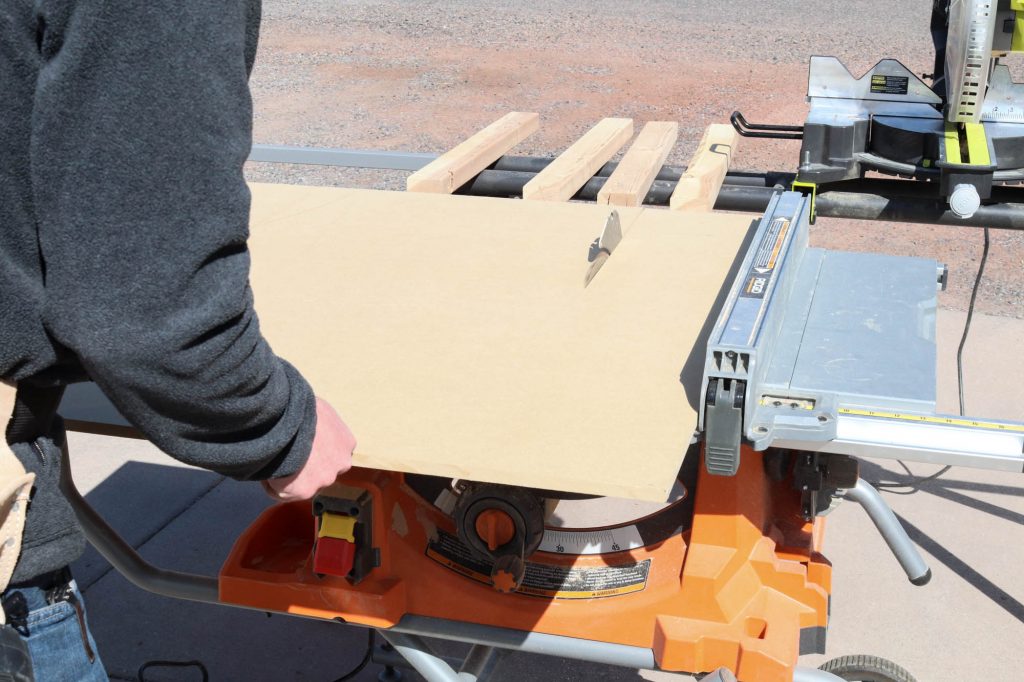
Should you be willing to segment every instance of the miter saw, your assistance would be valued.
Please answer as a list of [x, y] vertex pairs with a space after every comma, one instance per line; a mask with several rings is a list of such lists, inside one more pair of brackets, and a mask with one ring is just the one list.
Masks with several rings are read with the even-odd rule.
[[[746, 136], [803, 139], [798, 170], [786, 189], [768, 186], [760, 217], [725, 289], [703, 351], [701, 423], [666, 504], [612, 511], [585, 528], [573, 523], [572, 507], [601, 502], [564, 492], [356, 468], [313, 501], [271, 507], [240, 537], [217, 578], [172, 573], [148, 566], [93, 513], [67, 478], [64, 487], [94, 545], [125, 575], [146, 589], [177, 597], [334, 620], [375, 628], [409, 664], [431, 682], [485, 679], [498, 649], [545, 653], [610, 664], [704, 674], [704, 680], [758, 682], [913, 679], [893, 665], [832, 665], [821, 671], [796, 667], [799, 654], [823, 652], [829, 617], [831, 566], [821, 554], [824, 515], [840, 497], [862, 504], [914, 585], [927, 584], [931, 574], [892, 512], [873, 488], [858, 477], [857, 457], [878, 457], [1021, 472], [1024, 467], [1024, 423], [935, 414], [935, 307], [946, 269], [932, 260], [823, 251], [808, 246], [809, 225], [818, 214], [864, 217], [863, 197], [911, 197], [916, 221], [977, 220], [987, 202], [1011, 207], [1003, 220], [1024, 222], [1015, 203], [997, 200], [1001, 184], [1024, 181], [1024, 86], [1014, 85], [999, 55], [1024, 49], [1024, 0], [936, 2], [931, 23], [937, 51], [931, 86], [894, 60], [884, 60], [856, 79], [834, 58], [814, 57], [810, 68], [810, 113], [804, 126], [753, 125], [736, 113], [733, 124]], [[530, 160], [507, 158], [466, 185], [478, 193], [510, 195], [507, 175]], [[474, 644], [458, 672], [422, 638], [436, 637]], [[855, 186], [860, 192], [845, 191], [873, 171], [917, 181]], [[399, 678], [394, 653], [378, 652], [389, 680]]]
[[[795, 187], [815, 195], [846, 181], [862, 179], [871, 172], [935, 183], [930, 193], [941, 200], [956, 219], [973, 218], [981, 206], [1006, 197], [993, 197], [994, 186], [1024, 182], [1024, 85], [1013, 82], [1009, 67], [1000, 60], [1007, 55], [1024, 51], [1024, 3], [1017, 0], [938, 0], [933, 7], [931, 29], [936, 52], [933, 72], [919, 77], [895, 59], [883, 59], [861, 77], [854, 77], [836, 57], [811, 57], [808, 92], [810, 112], [803, 126], [748, 124], [741, 114], [734, 114], [733, 123], [743, 136], [802, 140]], [[844, 207], [829, 206], [827, 216], [873, 217], [867, 208], [849, 200]], [[888, 215], [895, 219], [937, 220], [941, 216], [932, 210], [918, 216]], [[890, 195], [910, 189], [892, 183], [885, 188]], [[919, 199], [929, 193], [913, 192]]]

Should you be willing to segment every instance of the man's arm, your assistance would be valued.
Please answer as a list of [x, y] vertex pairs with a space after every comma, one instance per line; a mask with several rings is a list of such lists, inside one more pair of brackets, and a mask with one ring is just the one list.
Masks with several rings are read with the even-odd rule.
[[258, 4], [246, 0], [127, 3], [75, 2], [44, 2], [40, 76], [35, 97], [32, 133], [32, 178], [46, 278], [45, 323], [53, 338], [73, 351], [121, 412], [161, 449], [179, 459], [241, 479], [286, 477], [301, 469], [313, 444], [317, 407], [310, 387], [293, 367], [276, 357], [260, 332], [249, 286], [248, 222], [250, 197], [241, 172], [251, 144], [251, 105], [247, 81], [258, 23]]

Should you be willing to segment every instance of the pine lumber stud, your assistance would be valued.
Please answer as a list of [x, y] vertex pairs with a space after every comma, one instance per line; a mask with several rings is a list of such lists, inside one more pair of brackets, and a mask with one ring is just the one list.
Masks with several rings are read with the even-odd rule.
[[738, 134], [730, 124], [713, 124], [708, 127], [688, 167], [670, 197], [670, 209], [690, 212], [712, 210], [726, 175], [737, 146], [739, 138]]
[[605, 118], [594, 126], [523, 187], [523, 198], [528, 200], [567, 201], [606, 163], [630, 140], [634, 130], [632, 118]]
[[470, 137], [407, 178], [406, 189], [411, 192], [418, 192], [450, 194], [474, 177], [520, 142], [539, 129], [539, 113], [511, 112]]
[[613, 173], [598, 194], [597, 203], [618, 206], [640, 206], [676, 142], [678, 137], [679, 124], [675, 122], [649, 122], [644, 127]]

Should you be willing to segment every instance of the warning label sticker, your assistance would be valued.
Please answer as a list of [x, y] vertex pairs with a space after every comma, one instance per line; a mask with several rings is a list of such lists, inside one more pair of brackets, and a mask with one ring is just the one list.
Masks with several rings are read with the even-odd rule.
[[770, 225], [760, 243], [752, 265], [748, 271], [745, 283], [739, 296], [746, 298], [763, 299], [768, 289], [780, 256], [790, 225], [790, 220], [785, 218], [776, 218]]
[[[589, 567], [568, 567], [528, 562], [523, 583], [516, 593], [532, 596], [562, 599], [590, 599], [611, 597], [634, 593], [645, 589], [652, 559], [646, 559], [640, 562], [618, 565], [604, 565]], [[428, 544], [426, 551], [428, 557], [450, 569], [482, 583], [490, 584], [491, 564], [476, 558], [456, 536], [439, 530], [437, 538]]]
[[909, 78], [905, 76], [872, 75], [870, 85], [870, 92], [876, 94], [907, 95], [909, 88]]

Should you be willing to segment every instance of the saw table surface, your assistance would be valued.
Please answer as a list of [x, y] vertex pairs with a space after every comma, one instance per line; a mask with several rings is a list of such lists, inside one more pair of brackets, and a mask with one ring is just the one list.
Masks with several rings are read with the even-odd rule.
[[585, 493], [660, 501], [668, 495], [696, 425], [705, 339], [751, 220], [749, 216], [619, 208], [624, 238], [590, 285], [583, 286], [590, 248], [611, 211], [605, 206], [285, 185], [254, 185], [251, 221], [252, 281], [261, 327], [277, 353], [297, 366], [320, 394], [336, 407], [359, 439], [354, 462], [359, 466]]

